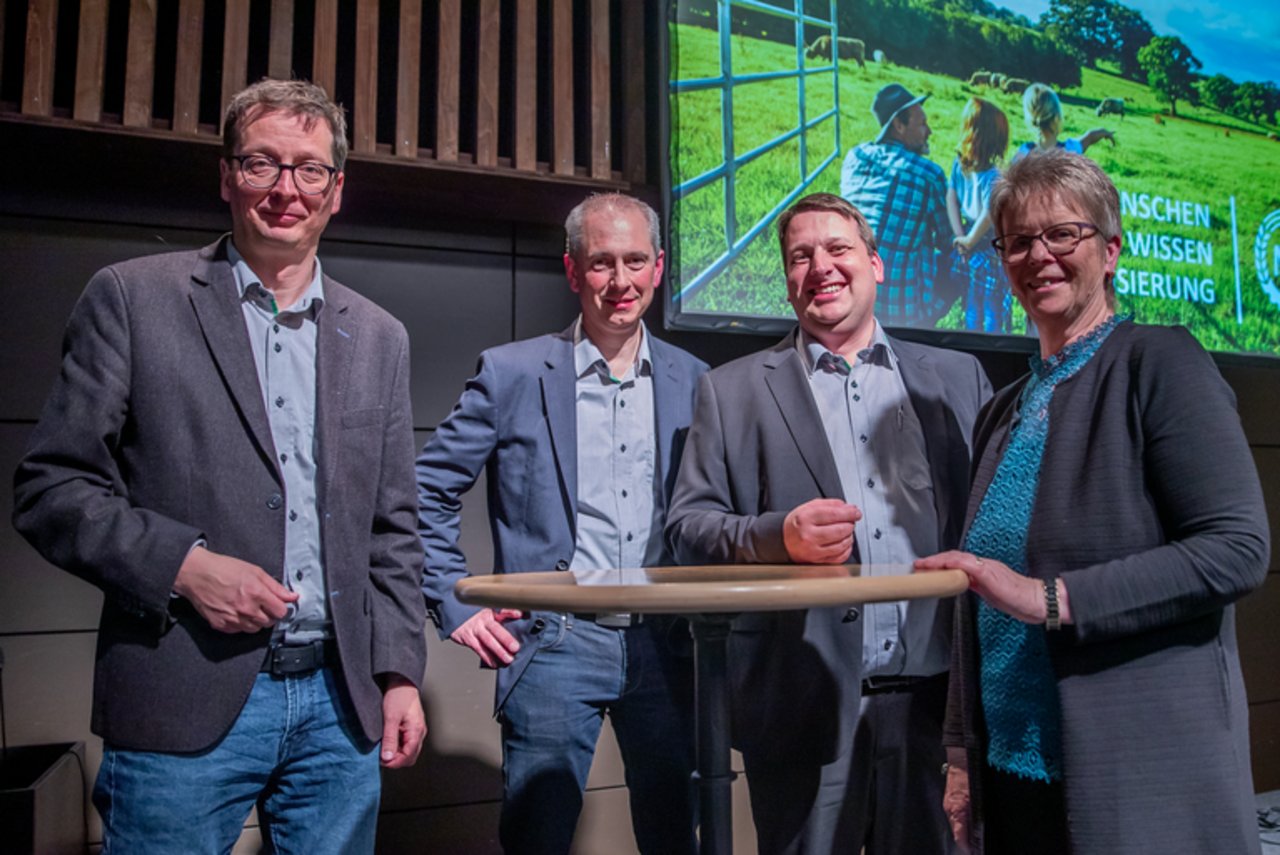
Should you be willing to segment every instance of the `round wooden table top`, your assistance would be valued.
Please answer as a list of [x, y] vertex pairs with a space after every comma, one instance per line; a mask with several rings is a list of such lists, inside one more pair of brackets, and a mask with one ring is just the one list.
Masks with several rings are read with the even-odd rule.
[[470, 577], [457, 583], [456, 593], [461, 602], [498, 608], [597, 613], [727, 613], [749, 611], [776, 611], [958, 595], [969, 587], [967, 577], [961, 569], [913, 573], [909, 565], [765, 565], [753, 564], [639, 568], [556, 572], [529, 572]]

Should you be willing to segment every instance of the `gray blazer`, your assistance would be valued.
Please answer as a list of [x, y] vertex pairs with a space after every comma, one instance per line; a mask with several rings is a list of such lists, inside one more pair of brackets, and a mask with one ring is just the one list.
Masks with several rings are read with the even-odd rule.
[[[665, 529], [671, 549], [680, 563], [790, 563], [782, 538], [783, 519], [797, 506], [815, 498], [844, 498], [839, 478], [793, 332], [772, 348], [714, 369], [700, 382], [695, 416]], [[743, 615], [735, 621], [729, 649], [734, 744], [757, 764], [773, 762], [828, 762], [849, 745], [860, 704], [862, 629], [857, 608], [835, 607], [796, 612], [763, 612]], [[991, 389], [984, 372], [972, 356], [893, 339], [903, 380], [923, 429], [934, 486], [941, 545], [952, 548], [959, 540], [967, 494], [971, 427]], [[950, 620], [950, 604], [938, 612], [942, 620]]]
[[[14, 524], [49, 561], [101, 588], [105, 596], [99, 631], [92, 718], [93, 731], [118, 748], [194, 752], [210, 746], [230, 728], [253, 687], [271, 633], [227, 634], [214, 631], [186, 600], [170, 598], [178, 568], [193, 544], [203, 537], [211, 550], [255, 563], [280, 580], [284, 558], [284, 489], [224, 238], [202, 250], [141, 258], [106, 267], [93, 277], [68, 321], [61, 371], [15, 476]], [[325, 277], [326, 306], [318, 315], [317, 390], [318, 497], [329, 604], [341, 660], [341, 676], [369, 741], [382, 736], [381, 694], [374, 675], [393, 672], [417, 682], [425, 669], [424, 615], [417, 587], [421, 560], [413, 530], [412, 424], [409, 400], [407, 335], [399, 323], [367, 300]]]
[[[430, 612], [444, 639], [480, 609], [457, 601], [453, 587], [470, 573], [459, 545], [461, 500], [483, 471], [487, 473], [489, 517], [494, 546], [494, 573], [567, 570], [575, 550], [578, 482], [573, 327], [564, 331], [488, 349], [480, 355], [477, 375], [469, 381], [452, 413], [437, 429], [418, 457], [419, 531], [427, 559], [423, 584]], [[695, 384], [708, 366], [680, 349], [650, 336], [658, 468], [664, 504], [670, 496], [692, 413]], [[537, 647], [527, 641], [528, 619], [506, 624], [523, 644], [514, 662], [498, 671], [495, 710], [500, 709]]]

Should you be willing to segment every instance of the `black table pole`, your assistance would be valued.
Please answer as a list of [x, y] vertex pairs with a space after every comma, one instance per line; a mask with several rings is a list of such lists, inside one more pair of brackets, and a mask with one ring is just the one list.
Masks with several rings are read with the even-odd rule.
[[695, 675], [697, 738], [697, 770], [695, 774], [700, 794], [700, 854], [705, 855], [731, 855], [733, 850], [732, 837], [732, 783], [736, 776], [730, 765], [730, 736], [729, 687], [727, 673], [727, 643], [732, 615], [712, 615], [691, 616], [695, 647]]

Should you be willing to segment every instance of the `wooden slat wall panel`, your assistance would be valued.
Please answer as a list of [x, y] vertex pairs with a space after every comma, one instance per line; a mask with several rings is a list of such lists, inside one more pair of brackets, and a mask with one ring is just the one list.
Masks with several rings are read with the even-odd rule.
[[376, 147], [378, 40], [378, 0], [358, 0], [356, 17], [356, 56], [354, 106], [353, 151], [360, 153], [375, 153]]
[[644, 39], [645, 27], [644, 3], [624, 1], [621, 5], [621, 18], [619, 25], [621, 40], [623, 119], [622, 137], [623, 179], [633, 183], [644, 183], [646, 175], [646, 103]]
[[22, 113], [42, 116], [52, 116], [57, 6], [56, 0], [30, 0], [28, 6], [22, 99]]
[[552, 0], [552, 132], [553, 146], [552, 171], [557, 174], [570, 175], [574, 173], [573, 54], [572, 29], [572, 0]]
[[476, 162], [478, 166], [492, 167], [497, 165], [498, 151], [499, 63], [501, 17], [499, 0], [480, 0], [479, 19], [478, 58]]
[[150, 128], [151, 123], [154, 82], [156, 27], [156, 0], [131, 0], [130, 4], [124, 97], [123, 124], [128, 127]]
[[422, 25], [422, 13], [421, 0], [401, 0], [398, 57], [396, 121], [396, 135], [393, 148], [396, 155], [408, 158], [416, 158], [418, 153], [419, 98], [420, 88]]
[[272, 0], [270, 22], [270, 34], [268, 68], [268, 76], [277, 79], [290, 79], [292, 75], [292, 59], [294, 20], [294, 0]]
[[337, 26], [338, 0], [316, 0], [313, 47], [313, 61], [312, 82], [324, 89], [330, 96], [334, 98], [336, 79]]
[[609, 0], [591, 0], [590, 15], [590, 40], [591, 86], [590, 99], [591, 121], [591, 177], [598, 179], [611, 178], [611, 99], [609, 45]]
[[458, 110], [460, 75], [460, 0], [439, 0], [437, 103], [437, 112], [435, 154], [436, 160], [453, 162], [458, 159], [459, 114]]
[[[106, 44], [107, 0], [82, 0], [79, 15], [76, 66], [75, 99], [72, 117], [80, 121], [96, 122], [101, 120]], [[0, 21], [3, 21], [3, 8], [0, 4]], [[0, 31], [0, 45], [4, 34]]]
[[[269, 31], [254, 38], [268, 53], [253, 63], [277, 79], [306, 74], [335, 97], [338, 71], [342, 71], [351, 119], [352, 153], [391, 152], [412, 161], [429, 147], [432, 158], [443, 163], [466, 163], [498, 172], [510, 170], [615, 184], [615, 175], [634, 185], [646, 182], [648, 124], [645, 112], [648, 86], [643, 38], [647, 13], [659, 0], [428, 0], [403, 0], [386, 6], [396, 15], [395, 139], [378, 139], [379, 57], [381, 0], [358, 0], [340, 17], [339, 0], [225, 0], [211, 8], [205, 0], [178, 0], [172, 131], [185, 135], [199, 135], [203, 74], [219, 77], [219, 115], [234, 94], [248, 83], [251, 14], [269, 13]], [[78, 1], [78, 41], [74, 65], [74, 103], [57, 105], [57, 112], [87, 123], [101, 122], [104, 98], [122, 84], [105, 60], [124, 51], [123, 123], [129, 128], [154, 128], [159, 12], [162, 0], [128, 0], [128, 42], [107, 44], [108, 24], [122, 0], [28, 0], [23, 6], [26, 16], [21, 111], [38, 116], [53, 116], [58, 12]], [[314, 10], [313, 66], [293, 68], [299, 10]], [[205, 25], [223, 28], [221, 56], [203, 57]], [[476, 79], [462, 80], [461, 59], [474, 55], [461, 38], [475, 39]], [[423, 62], [437, 61], [436, 92], [422, 92]], [[422, 139], [423, 110], [435, 110], [434, 138]], [[423, 29], [432, 13], [437, 14], [437, 38], [423, 45]], [[355, 52], [338, 68], [338, 50], [355, 42]], [[0, 0], [0, 25], [13, 2]], [[353, 91], [347, 91], [347, 73], [354, 73]], [[610, 46], [618, 45], [617, 67]], [[548, 43], [538, 43], [545, 26]], [[209, 8], [219, 20], [206, 20]]]
[[173, 118], [173, 130], [178, 133], [193, 134], [197, 132], [199, 119], [199, 95], [202, 66], [202, 50], [204, 15], [204, 0], [180, 0], [176, 52], [176, 69]]
[[519, 170], [532, 171], [536, 169], [537, 124], [537, 0], [517, 0], [515, 28], [515, 82], [514, 105], [515, 115], [514, 138], [514, 167]]
[[220, 109], [221, 113], [234, 95], [245, 87], [247, 83], [248, 32], [250, 4], [249, 0], [227, 0], [226, 4]]

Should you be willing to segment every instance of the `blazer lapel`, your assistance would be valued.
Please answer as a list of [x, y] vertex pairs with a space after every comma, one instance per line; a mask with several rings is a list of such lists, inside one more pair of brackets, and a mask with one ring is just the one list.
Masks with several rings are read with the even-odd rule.
[[577, 494], [577, 461], [575, 377], [572, 343], [572, 326], [564, 332], [553, 338], [539, 379], [541, 390], [543, 412], [547, 422], [562, 494], [567, 500], [571, 533], [576, 539]]
[[893, 343], [904, 385], [923, 432], [930, 472], [933, 484], [939, 536], [945, 537], [951, 517], [951, 499], [953, 492], [952, 462], [955, 458], [953, 443], [958, 442], [964, 447], [963, 437], [953, 436], [950, 430], [947, 409], [944, 405], [945, 389], [926, 353], [914, 352], [896, 339]]
[[671, 422], [677, 416], [672, 412], [673, 396], [679, 391], [680, 379], [675, 364], [663, 343], [649, 336], [649, 346], [653, 373], [652, 377], [656, 436], [656, 480], [665, 488], [661, 491], [665, 502], [670, 492], [665, 487], [668, 475], [667, 466], [672, 459], [672, 445], [678, 425]]
[[217, 243], [202, 250], [192, 276], [191, 301], [204, 338], [229, 393], [261, 454], [278, 481], [280, 480], [271, 433], [249, 339], [242, 313], [236, 281], [226, 255], [226, 243], [231, 238], [225, 237]]
[[325, 487], [327, 475], [336, 471], [338, 461], [334, 458], [342, 444], [334, 441], [340, 432], [340, 416], [346, 410], [345, 402], [358, 333], [357, 317], [350, 313], [344, 287], [325, 275], [324, 280], [324, 306], [316, 317], [317, 329], [316, 423], [317, 446], [323, 453], [320, 461], [321, 496]]
[[777, 405], [790, 434], [824, 498], [844, 498], [835, 461], [822, 425], [821, 417], [813, 398], [803, 363], [796, 349], [796, 333], [792, 332], [764, 360], [764, 379]]

